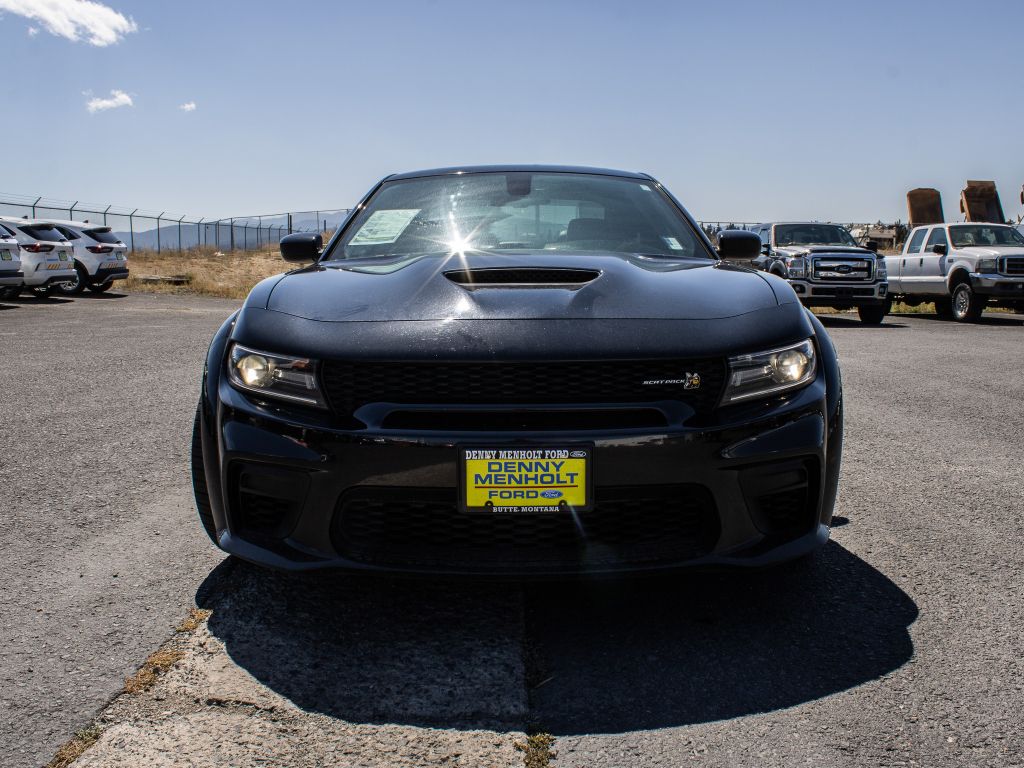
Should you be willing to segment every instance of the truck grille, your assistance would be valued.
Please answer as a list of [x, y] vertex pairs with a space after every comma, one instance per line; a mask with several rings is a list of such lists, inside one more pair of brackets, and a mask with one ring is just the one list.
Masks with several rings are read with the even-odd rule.
[[[338, 416], [351, 417], [362, 406], [373, 403], [416, 405], [533, 405], [643, 404], [671, 401], [687, 403], [698, 413], [706, 413], [716, 405], [723, 387], [726, 373], [724, 359], [676, 359], [611, 361], [463, 362], [369, 362], [328, 361], [323, 365], [322, 380], [329, 404]], [[683, 381], [688, 373], [700, 375], [699, 387], [686, 389]]]
[[867, 282], [873, 280], [873, 260], [866, 258], [846, 258], [839, 256], [812, 257], [811, 279], [815, 281], [828, 282]]
[[720, 521], [709, 490], [700, 485], [672, 485], [668, 486], [596, 488], [595, 506], [590, 512], [529, 514], [467, 514], [459, 511], [455, 489], [377, 488], [356, 488], [346, 492], [338, 502], [331, 529], [332, 540], [339, 553], [348, 559], [376, 565], [501, 571], [578, 569], [586, 567], [683, 561], [709, 554], [720, 536]]
[[1007, 275], [1024, 275], [1024, 256], [1012, 256], [1008, 257], [1004, 257], [1001, 272]]

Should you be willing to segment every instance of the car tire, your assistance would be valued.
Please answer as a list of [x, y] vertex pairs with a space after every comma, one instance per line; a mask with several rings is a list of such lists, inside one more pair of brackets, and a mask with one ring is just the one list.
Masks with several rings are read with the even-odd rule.
[[866, 305], [858, 307], [858, 314], [862, 323], [870, 325], [880, 325], [889, 312], [891, 302], [886, 301], [880, 304]]
[[951, 299], [947, 297], [943, 297], [935, 300], [936, 315], [943, 320], [949, 320], [953, 319], [953, 312]]
[[92, 292], [98, 294], [102, 293], [110, 289], [114, 282], [112, 281], [101, 284], [92, 284], [88, 285], [88, 289]]
[[88, 283], [88, 273], [84, 266], [78, 262], [75, 263], [76, 276], [76, 280], [57, 284], [57, 291], [63, 295], [70, 296], [80, 295]]
[[951, 303], [953, 318], [959, 322], [978, 322], [987, 302], [987, 297], [981, 296], [975, 293], [968, 282], [961, 282], [954, 287]]
[[29, 288], [34, 297], [38, 299], [45, 299], [50, 297], [54, 290], [52, 286], [36, 286]]
[[210, 503], [203, 456], [201, 428], [201, 409], [197, 407], [193, 426], [190, 459], [192, 482], [195, 502], [199, 518], [206, 533], [212, 542], [219, 547], [216, 528]]

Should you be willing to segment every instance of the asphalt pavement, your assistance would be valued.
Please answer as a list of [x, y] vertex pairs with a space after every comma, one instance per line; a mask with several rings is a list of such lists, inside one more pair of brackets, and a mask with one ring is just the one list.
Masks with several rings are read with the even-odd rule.
[[[1024, 316], [989, 313], [979, 325], [960, 325], [925, 316], [891, 316], [882, 327], [865, 327], [848, 314], [824, 318], [840, 352], [846, 395], [846, 449], [833, 539], [812, 563], [759, 574], [711, 574], [629, 581], [515, 584], [377, 580], [330, 574], [298, 576], [271, 573], [224, 558], [211, 547], [194, 519], [186, 468], [188, 436], [206, 343], [236, 303], [210, 299], [117, 294], [42, 302], [31, 299], [0, 304], [0, 486], [3, 490], [0, 584], [5, 596], [0, 643], [0, 765], [39, 766], [74, 732], [98, 719], [105, 733], [78, 765], [212, 765], [523, 765], [523, 730], [554, 735], [554, 768], [615, 766], [1024, 765], [1024, 541], [1024, 475], [1019, 468], [1024, 419]], [[195, 603], [212, 611], [209, 621], [182, 643], [184, 658], [149, 694], [114, 699], [123, 683]]]

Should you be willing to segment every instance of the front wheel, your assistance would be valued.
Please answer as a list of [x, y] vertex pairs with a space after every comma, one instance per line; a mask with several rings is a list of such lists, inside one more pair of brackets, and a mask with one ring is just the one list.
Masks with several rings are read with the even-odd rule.
[[869, 325], [880, 325], [889, 312], [891, 302], [887, 300], [879, 304], [866, 305], [858, 307], [858, 314], [862, 322]]
[[190, 464], [195, 503], [200, 521], [204, 530], [214, 544], [219, 547], [215, 523], [213, 518], [205, 472], [202, 443], [201, 424], [201, 407], [197, 407], [194, 420], [191, 445]]
[[112, 281], [101, 284], [93, 284], [88, 286], [89, 290], [94, 293], [98, 294], [102, 293], [106, 291], [112, 286], [113, 282]]
[[978, 322], [987, 302], [987, 297], [977, 295], [966, 281], [955, 286], [952, 297], [952, 308], [953, 318], [959, 322]]

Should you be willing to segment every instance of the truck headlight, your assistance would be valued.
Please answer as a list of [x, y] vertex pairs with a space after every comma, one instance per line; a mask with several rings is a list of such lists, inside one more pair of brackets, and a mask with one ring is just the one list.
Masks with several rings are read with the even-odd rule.
[[239, 389], [274, 398], [325, 408], [326, 402], [320, 390], [317, 374], [317, 361], [305, 358], [297, 358], [252, 350], [235, 343], [231, 348], [228, 360], [228, 377], [232, 385]]
[[729, 378], [723, 398], [723, 405], [731, 403], [779, 394], [800, 388], [810, 383], [816, 375], [816, 357], [813, 342], [809, 339], [798, 344], [769, 351], [729, 358]]
[[998, 272], [998, 258], [984, 258], [977, 261], [976, 271], [979, 273], [992, 274]]
[[887, 266], [885, 258], [877, 258], [875, 264], [875, 272], [876, 278], [883, 280], [887, 280]]
[[806, 277], [806, 263], [804, 257], [800, 256], [789, 258], [786, 263], [788, 272], [790, 278], [799, 279]]

